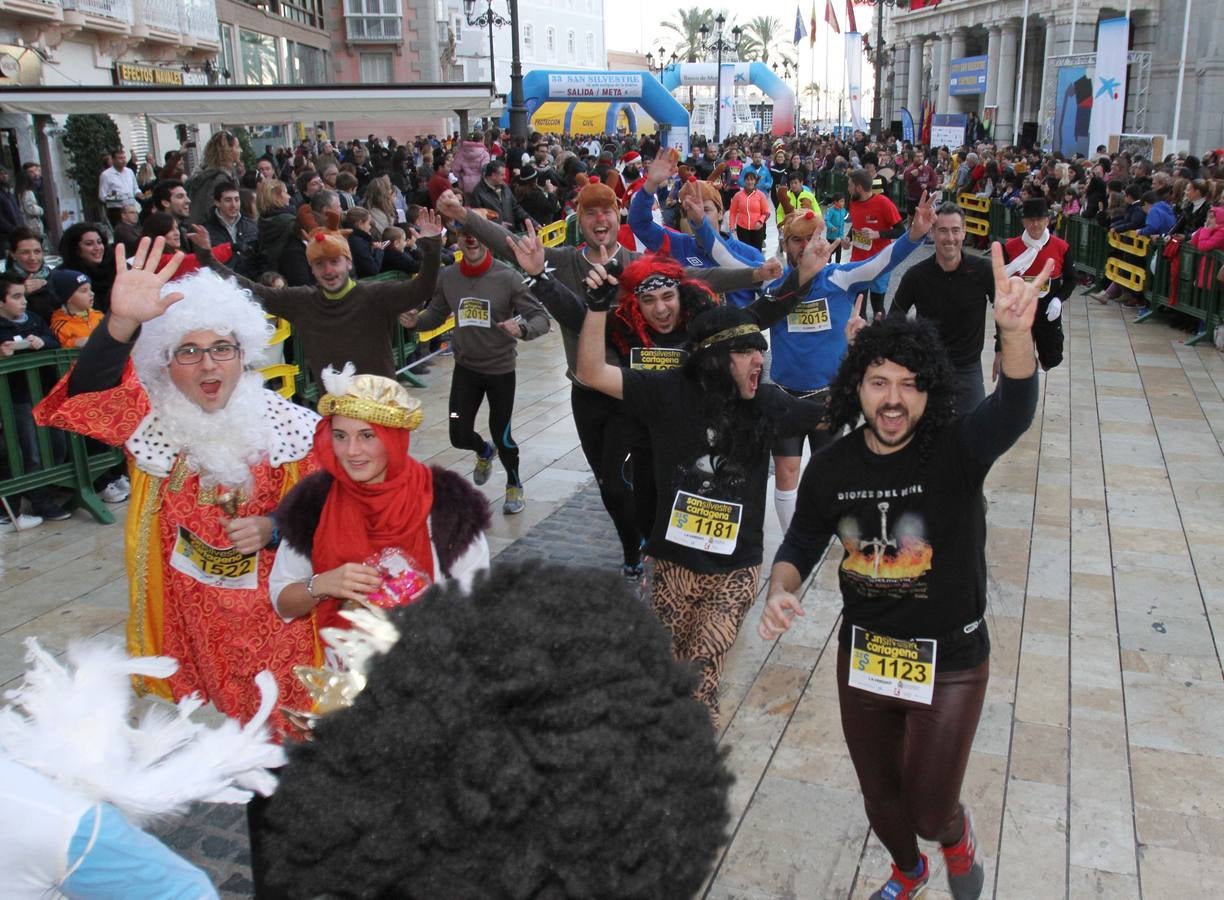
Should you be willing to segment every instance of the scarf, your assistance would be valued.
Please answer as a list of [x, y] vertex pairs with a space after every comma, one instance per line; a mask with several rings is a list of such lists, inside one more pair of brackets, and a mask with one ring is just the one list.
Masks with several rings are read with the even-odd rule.
[[1032, 239], [1026, 231], [1022, 231], [1020, 235], [1026, 249], [1014, 260], [1006, 266], [1005, 271], [1008, 276], [1017, 275], [1023, 275], [1032, 266], [1040, 251], [1048, 242], [1050, 238], [1050, 233], [1047, 227], [1038, 239]]
[[[428, 521], [433, 499], [432, 473], [425, 465], [408, 455], [410, 431], [371, 424], [389, 454], [385, 481], [375, 484], [354, 482], [345, 471], [334, 453], [331, 418], [323, 418], [316, 426], [314, 448], [323, 469], [333, 476], [334, 481], [323, 508], [313, 541], [312, 566], [316, 574], [329, 571], [345, 563], [361, 563], [371, 555], [391, 546], [399, 547], [412, 557], [420, 569], [435, 577]], [[317, 606], [319, 627], [330, 625], [348, 628], [347, 621], [337, 617], [340, 601], [328, 599]]]
[[461, 274], [469, 278], [476, 278], [481, 276], [487, 272], [491, 266], [493, 260], [492, 253], [487, 250], [481, 262], [474, 264], [469, 264], [466, 258], [461, 258], [458, 263]]

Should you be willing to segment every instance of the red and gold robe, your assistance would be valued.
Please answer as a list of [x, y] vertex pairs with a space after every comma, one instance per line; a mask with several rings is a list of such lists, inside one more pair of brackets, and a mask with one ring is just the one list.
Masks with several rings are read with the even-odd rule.
[[[125, 558], [129, 579], [128, 651], [133, 655], [166, 655], [179, 661], [179, 670], [167, 680], [137, 678], [137, 689], [176, 700], [197, 692], [224, 713], [245, 722], [256, 712], [261, 698], [253, 677], [266, 668], [274, 674], [280, 691], [278, 705], [309, 710], [310, 698], [292, 670], [296, 664], [314, 665], [321, 657], [312, 616], [284, 623], [270, 604], [267, 584], [275, 553], [267, 548], [245, 559], [233, 549], [224, 532], [216, 488], [204, 488], [170, 435], [164, 433], [129, 360], [119, 385], [111, 389], [68, 396], [66, 374], [35, 411], [39, 423], [70, 430], [125, 449], [132, 487], [125, 530]], [[275, 437], [266, 459], [252, 468], [252, 486], [239, 491], [237, 517], [269, 515], [290, 488], [317, 468], [312, 449], [316, 414], [265, 390], [266, 413], [275, 426]]]

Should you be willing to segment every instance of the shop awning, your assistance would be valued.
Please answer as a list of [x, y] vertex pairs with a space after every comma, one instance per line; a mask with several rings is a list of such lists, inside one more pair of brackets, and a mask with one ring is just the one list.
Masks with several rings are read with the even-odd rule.
[[150, 86], [20, 87], [0, 90], [0, 111], [31, 114], [61, 115], [83, 113], [143, 114], [151, 120], [166, 123], [222, 122], [232, 124], [296, 121], [354, 120], [387, 120], [453, 115], [462, 111], [476, 118], [500, 114], [503, 104], [491, 83], [435, 84], [392, 84], [352, 87], [319, 85], [299, 86]]

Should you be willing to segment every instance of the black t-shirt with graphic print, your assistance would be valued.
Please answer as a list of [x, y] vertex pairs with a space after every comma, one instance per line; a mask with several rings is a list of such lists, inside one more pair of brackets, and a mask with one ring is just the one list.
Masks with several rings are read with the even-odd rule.
[[[763, 532], [769, 457], [768, 443], [742, 472], [710, 458], [710, 438], [698, 412], [702, 409], [702, 390], [698, 382], [680, 370], [658, 372], [627, 370], [623, 371], [623, 409], [627, 415], [643, 423], [649, 433], [657, 491], [655, 523], [648, 545], [648, 553], [700, 573], [721, 573], [760, 564], [763, 553]], [[762, 384], [751, 402], [771, 421], [779, 436], [798, 435], [815, 429], [824, 413], [824, 403], [793, 399], [771, 384]]]
[[845, 555], [838, 571], [843, 604], [842, 648], [848, 648], [851, 626], [855, 625], [902, 639], [933, 638], [938, 639], [937, 670], [973, 668], [989, 655], [985, 623], [965, 634], [964, 627], [981, 620], [986, 611], [985, 508], [982, 487], [990, 467], [1031, 425], [1039, 396], [1037, 375], [1017, 381], [1001, 375], [997, 389], [973, 411], [955, 419], [936, 436], [925, 459], [916, 441], [892, 454], [876, 454], [866, 446], [864, 425], [811, 458], [800, 485], [795, 516], [774, 561], [791, 562], [806, 579], [833, 535], [841, 541]]

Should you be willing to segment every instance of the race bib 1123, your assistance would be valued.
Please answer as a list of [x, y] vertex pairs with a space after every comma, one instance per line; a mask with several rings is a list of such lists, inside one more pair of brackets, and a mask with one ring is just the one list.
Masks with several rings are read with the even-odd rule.
[[937, 642], [932, 639], [901, 639], [853, 626], [848, 684], [853, 687], [879, 694], [929, 705], [932, 701], [934, 683]]

